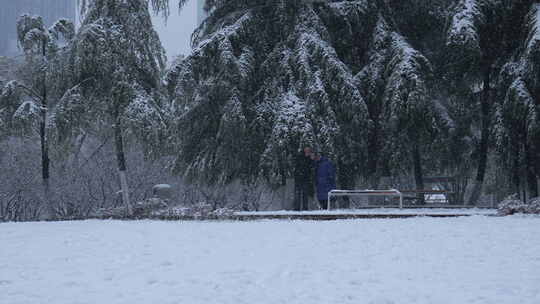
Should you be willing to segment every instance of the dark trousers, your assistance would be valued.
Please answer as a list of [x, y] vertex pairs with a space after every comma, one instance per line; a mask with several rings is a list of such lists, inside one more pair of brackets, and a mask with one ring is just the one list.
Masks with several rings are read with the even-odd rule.
[[294, 206], [294, 210], [299, 211], [305, 211], [309, 209], [308, 202], [309, 204], [308, 191], [307, 187], [298, 186], [295, 186]]
[[[348, 197], [341, 197], [339, 198], [334, 198], [332, 201], [332, 209], [336, 209], [337, 208], [342, 209], [346, 209], [350, 208], [350, 202]], [[328, 208], [328, 200], [319, 200], [320, 205], [323, 210], [327, 210]]]
[[326, 210], [328, 209], [328, 199], [324, 200], [319, 200], [319, 204], [321, 208], [321, 209]]

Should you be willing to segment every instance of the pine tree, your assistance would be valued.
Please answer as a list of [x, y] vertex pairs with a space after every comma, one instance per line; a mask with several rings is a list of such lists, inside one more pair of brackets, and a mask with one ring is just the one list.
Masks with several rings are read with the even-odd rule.
[[[152, 25], [148, 0], [95, 0], [82, 2], [84, 18], [73, 45], [74, 67], [80, 80], [91, 79], [84, 84], [81, 90], [87, 105], [86, 119], [97, 119], [100, 125], [111, 130], [113, 135], [123, 202], [127, 209], [128, 214], [132, 214], [127, 177], [127, 163], [124, 149], [126, 128], [132, 124], [147, 126], [147, 121], [159, 123], [158, 101], [161, 84], [161, 76], [166, 60], [164, 51], [158, 36]], [[151, 1], [158, 8], [165, 9], [164, 2]], [[147, 136], [151, 136], [146, 132], [142, 132]], [[150, 126], [147, 131], [152, 131]]]
[[[519, 194], [528, 192], [530, 197], [538, 196], [537, 176], [538, 172], [535, 166], [540, 131], [537, 95], [540, 91], [538, 79], [538, 73], [540, 48], [539, 23], [538, 15], [540, 7], [536, 3], [528, 7], [525, 26], [521, 33], [517, 33], [516, 37], [522, 37], [525, 46], [515, 56], [516, 60], [508, 63], [504, 66], [499, 87], [502, 102], [497, 104], [496, 119], [496, 130], [498, 151], [504, 163], [509, 169], [510, 179], [512, 186], [512, 191]], [[522, 187], [527, 184], [527, 189], [522, 191]], [[527, 199], [525, 194], [522, 199]]]
[[459, 175], [461, 196], [466, 186], [472, 163], [462, 158], [474, 158], [477, 166], [474, 191], [468, 201], [477, 201], [486, 172], [495, 112], [495, 101], [505, 97], [507, 84], [500, 88], [500, 72], [505, 64], [513, 62], [523, 34], [530, 1], [465, 0], [461, 1], [414, 0], [395, 3], [384, 1], [205, 1], [209, 16], [193, 36], [193, 54], [175, 63], [165, 77], [171, 110], [159, 111], [148, 122], [171, 128], [164, 137], [172, 139], [167, 151], [174, 151], [177, 171], [195, 180], [211, 184], [225, 184], [237, 179], [252, 182], [266, 181], [273, 185], [283, 185], [291, 175], [293, 155], [304, 146], [315, 146], [337, 162], [340, 187], [353, 187], [358, 178], [367, 178], [372, 187], [378, 185], [379, 176], [413, 174], [417, 189], [423, 189], [423, 175], [446, 172]]
[[[312, 5], [288, 1], [253, 1], [248, 3], [240, 1], [207, 2], [212, 12], [196, 36], [193, 54], [175, 67], [168, 77], [177, 113], [175, 123], [178, 130], [178, 156], [177, 168], [191, 177], [210, 183], [226, 183], [237, 177], [246, 180], [263, 177], [275, 185], [284, 184], [291, 173], [291, 156], [305, 145], [318, 145], [331, 155], [335, 155], [333, 141], [337, 133], [338, 125], [334, 107], [349, 105], [358, 111], [352, 111], [344, 120], [362, 114], [363, 102], [353, 83], [352, 73], [338, 60], [334, 49], [325, 42], [326, 32]], [[333, 104], [331, 100], [342, 96], [343, 104]], [[330, 87], [327, 82], [328, 78], [334, 78], [335, 88]], [[324, 113], [315, 119], [313, 113]], [[321, 134], [320, 138], [315, 138], [314, 133]], [[311, 61], [317, 61], [318, 65], [311, 65]], [[310, 34], [305, 30], [315, 28]]]
[[[167, 76], [169, 91], [174, 97], [178, 154], [177, 169], [194, 179], [211, 183], [226, 183], [235, 178], [250, 179], [264, 177], [273, 185], [283, 185], [291, 175], [293, 156], [304, 146], [316, 146], [337, 162], [340, 187], [351, 188], [359, 178], [380, 175], [389, 165], [383, 165], [384, 156], [393, 157], [397, 172], [411, 168], [415, 173], [418, 188], [422, 188], [422, 150], [431, 135], [435, 116], [433, 107], [429, 103], [428, 81], [432, 72], [429, 61], [386, 21], [385, 5], [369, 1], [306, 2], [276, 1], [269, 3], [265, 1], [207, 1], [211, 14], [195, 35], [193, 54], [176, 65]], [[398, 138], [391, 147], [388, 137]], [[411, 151], [402, 156], [399, 151]]]
[[479, 200], [486, 175], [491, 131], [495, 95], [494, 86], [496, 78], [504, 64], [508, 61], [511, 54], [511, 45], [516, 42], [514, 30], [524, 19], [522, 7], [526, 1], [519, 1], [515, 2], [491, 0], [460, 0], [454, 9], [451, 25], [448, 31], [447, 44], [450, 57], [448, 68], [451, 72], [453, 80], [463, 83], [471, 89], [475, 87], [481, 87], [481, 93], [477, 98], [480, 136], [476, 150], [477, 170], [473, 190], [467, 202], [473, 204]]

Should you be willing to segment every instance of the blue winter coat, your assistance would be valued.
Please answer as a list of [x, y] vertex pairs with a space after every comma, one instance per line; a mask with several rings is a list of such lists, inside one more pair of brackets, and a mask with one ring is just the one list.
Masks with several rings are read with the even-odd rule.
[[331, 161], [324, 157], [320, 157], [322, 158], [316, 162], [316, 184], [317, 196], [318, 200], [328, 200], [328, 192], [336, 189], [336, 171], [335, 167]]

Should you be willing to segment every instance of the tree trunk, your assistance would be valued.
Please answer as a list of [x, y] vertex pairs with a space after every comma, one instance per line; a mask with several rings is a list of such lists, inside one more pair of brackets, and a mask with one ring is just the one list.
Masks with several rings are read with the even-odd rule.
[[535, 173], [535, 170], [534, 165], [535, 167], [533, 151], [528, 143], [526, 143], [525, 146], [526, 166], [527, 180], [529, 196], [531, 198], [538, 197], [538, 188], [537, 177]]
[[373, 125], [368, 128], [367, 141], [367, 160], [366, 177], [371, 188], [376, 189], [379, 187], [380, 178], [383, 174], [379, 170], [379, 163], [382, 147], [381, 141], [382, 135], [381, 126], [381, 116], [384, 92], [385, 92], [385, 87], [379, 83], [376, 89], [376, 93], [375, 97], [367, 101], [368, 113]]
[[[424, 188], [423, 175], [421, 163], [421, 157], [419, 148], [418, 144], [414, 144], [413, 150], [414, 176], [415, 180], [416, 188], [417, 191], [421, 191], [425, 190]], [[423, 193], [419, 193], [418, 192], [417, 199], [418, 204], [423, 205], [425, 204], [425, 194]]]
[[520, 173], [521, 173], [520, 166], [521, 161], [520, 163], [519, 149], [512, 149], [512, 154], [511, 177], [510, 175], [511, 184], [511, 188], [512, 194], [517, 194], [521, 197]]
[[44, 198], [48, 199], [49, 190], [50, 168], [49, 150], [47, 136], [46, 132], [45, 111], [42, 118], [44, 120], [40, 124], [40, 132], [41, 154], [42, 174], [42, 178], [46, 197]]
[[119, 115], [116, 115], [114, 127], [115, 146], [120, 182], [123, 203], [126, 208], [128, 214], [130, 217], [133, 213], [132, 207], [130, 202], [128, 182], [126, 173], [127, 169], [124, 150], [123, 143], [122, 129], [120, 120]]
[[82, 134], [77, 137], [77, 142], [75, 151], [72, 162], [74, 167], [77, 168], [79, 167], [80, 155], [84, 144], [87, 137], [87, 133], [85, 132], [82, 133]]
[[42, 181], [44, 201], [48, 214], [47, 218], [52, 220], [56, 218], [56, 211], [52, 203], [50, 196], [50, 167], [49, 150], [47, 137], [46, 130], [46, 122], [42, 121], [40, 124], [40, 133], [41, 151]]
[[489, 150], [490, 116], [489, 118], [490, 110], [490, 76], [491, 68], [488, 67], [484, 73], [484, 86], [481, 101], [481, 136], [478, 157], [478, 167], [474, 187], [470, 196], [468, 203], [473, 205], [477, 203], [482, 192], [487, 166], [487, 158]]
[[460, 174], [456, 175], [456, 180], [454, 186], [452, 190], [454, 193], [454, 195], [450, 195], [450, 200], [451, 204], [456, 205], [461, 205], [465, 203], [465, 195], [469, 180], [468, 175], [467, 177], [465, 173], [458, 173]]
[[374, 121], [374, 127], [368, 131], [367, 156], [367, 172], [366, 176], [370, 182], [370, 186], [374, 188], [378, 188], [377, 187], [375, 180], [377, 180], [377, 168], [379, 160], [380, 147], [379, 140], [380, 135], [379, 132], [380, 130], [378, 121]]
[[[49, 218], [53, 220], [56, 216], [56, 212], [54, 207], [50, 199], [50, 168], [49, 147], [47, 129], [48, 98], [47, 85], [46, 83], [47, 79], [45, 79], [47, 75], [45, 73], [43, 76], [43, 87], [41, 99], [41, 117], [39, 129], [40, 136], [41, 154], [41, 165], [44, 201], [47, 209], [49, 213]], [[43, 44], [42, 49], [43, 56], [45, 57], [46, 52], [45, 48], [45, 44]]]
[[[338, 167], [341, 169], [337, 172], [338, 174], [337, 180], [340, 182], [337, 185], [338, 189], [355, 189], [355, 178], [354, 173], [355, 175], [354, 169], [355, 170], [352, 164], [346, 164], [345, 160], [340, 159], [338, 162]], [[336, 199], [334, 204], [340, 209], [349, 209], [351, 204], [350, 201], [350, 197], [344, 196]]]

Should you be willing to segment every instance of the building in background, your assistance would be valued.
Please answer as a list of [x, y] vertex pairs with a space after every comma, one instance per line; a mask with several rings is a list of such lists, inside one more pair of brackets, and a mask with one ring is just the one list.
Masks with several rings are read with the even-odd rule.
[[17, 46], [16, 22], [18, 17], [26, 13], [34, 15], [39, 15], [43, 17], [46, 26], [50, 26], [57, 20], [61, 18], [65, 18], [75, 22], [77, 15], [77, 0], [2, 0], [0, 6], [0, 56], [13, 56], [21, 53]]
[[197, 21], [199, 26], [202, 22], [203, 22], [207, 15], [205, 9], [204, 11], [204, 6], [205, 0], [196, 0], [198, 1], [197, 6]]

